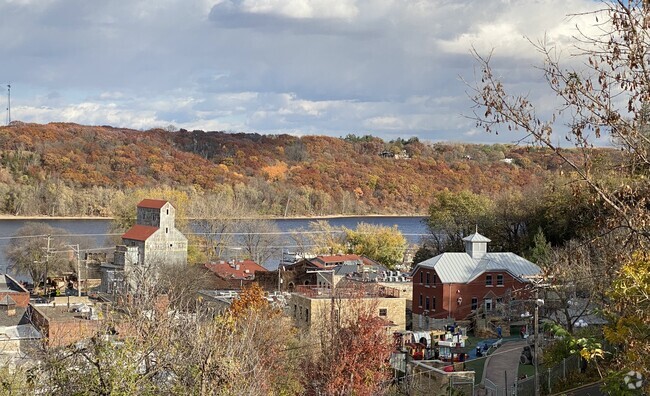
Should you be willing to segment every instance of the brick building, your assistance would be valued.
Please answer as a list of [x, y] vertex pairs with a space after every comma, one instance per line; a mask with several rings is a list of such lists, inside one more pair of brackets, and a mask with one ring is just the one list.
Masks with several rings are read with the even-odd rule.
[[446, 252], [417, 264], [413, 272], [413, 329], [430, 329], [435, 319], [451, 318], [455, 320], [467, 319], [473, 312], [479, 311], [487, 314], [498, 313], [503, 314], [513, 300], [527, 297], [527, 291], [523, 288], [530, 282], [526, 277], [540, 274], [540, 268], [531, 262], [513, 253], [501, 253], [487, 252], [487, 244], [491, 241], [477, 232], [464, 238], [466, 252]]
[[59, 306], [43, 306], [29, 305], [28, 314], [33, 324], [40, 332], [50, 346], [66, 346], [90, 337], [97, 333], [100, 328], [101, 322], [97, 318], [95, 307], [80, 306], [70, 307], [65, 305]]
[[268, 272], [268, 270], [255, 262], [251, 260], [233, 260], [228, 262], [223, 261], [205, 264], [205, 267], [222, 280], [227, 282], [229, 288], [236, 289], [241, 289], [243, 286], [255, 281], [258, 276], [262, 273]]
[[265, 290], [270, 291], [280, 290], [286, 292], [294, 292], [298, 286], [317, 285], [323, 287], [335, 287], [340, 279], [353, 273], [364, 275], [377, 274], [387, 269], [382, 265], [366, 257], [353, 254], [338, 254], [336, 255], [323, 255], [301, 260], [293, 264], [284, 265], [278, 270], [257, 274], [255, 279]]
[[371, 310], [375, 312], [377, 317], [385, 320], [387, 328], [391, 332], [406, 329], [406, 299], [400, 296], [399, 290], [374, 284], [346, 286], [333, 289], [315, 286], [297, 286], [296, 290], [292, 295], [287, 308], [297, 327], [306, 330], [318, 330], [323, 324], [332, 319], [331, 315], [334, 314], [338, 320], [344, 320], [352, 317], [361, 310]]

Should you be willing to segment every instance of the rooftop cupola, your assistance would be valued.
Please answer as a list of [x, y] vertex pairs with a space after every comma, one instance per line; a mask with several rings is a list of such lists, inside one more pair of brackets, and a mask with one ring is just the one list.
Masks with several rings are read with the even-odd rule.
[[482, 235], [476, 232], [462, 239], [465, 244], [465, 250], [468, 255], [474, 259], [480, 259], [486, 254], [487, 250], [487, 245], [491, 240]]

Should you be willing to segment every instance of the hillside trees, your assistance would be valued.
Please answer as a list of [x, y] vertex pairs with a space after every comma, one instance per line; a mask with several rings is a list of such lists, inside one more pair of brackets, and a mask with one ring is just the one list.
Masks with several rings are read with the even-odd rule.
[[[431, 145], [412, 139], [397, 139], [388, 143], [376, 137], [345, 139], [316, 136], [295, 137], [286, 135], [266, 136], [254, 134], [193, 131], [169, 132], [157, 129], [146, 131], [56, 123], [44, 125], [15, 123], [0, 129], [0, 208], [3, 213], [23, 215], [86, 216], [112, 216], [112, 195], [126, 195], [163, 187], [198, 194], [232, 190], [237, 201], [251, 211], [266, 215], [323, 215], [347, 213], [424, 213], [433, 191], [475, 189], [488, 193], [500, 191], [505, 185], [516, 189], [539, 178], [550, 169], [547, 156], [509, 146]], [[408, 160], [380, 158], [377, 154], [388, 147], [405, 150], [414, 157]], [[499, 162], [501, 155], [529, 160], [525, 168]]]

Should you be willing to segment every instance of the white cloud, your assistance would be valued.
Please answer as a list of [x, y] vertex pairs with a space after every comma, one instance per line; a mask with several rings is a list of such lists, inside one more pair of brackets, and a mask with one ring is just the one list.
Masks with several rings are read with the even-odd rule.
[[334, 18], [349, 19], [354, 17], [359, 13], [354, 1], [348, 0], [244, 0], [242, 1], [232, 1], [232, 5], [238, 8], [244, 12], [259, 14], [271, 14], [300, 19], [311, 19], [315, 18], [322, 19]]
[[[429, 140], [460, 139], [474, 124], [461, 115], [472, 112], [460, 76], [471, 80], [474, 64], [468, 50], [472, 44], [480, 50], [495, 49], [495, 63], [516, 92], [531, 92], [542, 101], [540, 111], [552, 109], [555, 102], [542, 89], [537, 71], [531, 67], [538, 58], [524, 35], [534, 40], [546, 35], [551, 42], [564, 45], [569, 39], [576, 23], [586, 24], [581, 18], [569, 20], [565, 15], [570, 12], [581, 12], [599, 5], [589, 0], [486, 1], [374, 0], [139, 0], [128, 1], [113, 0], [91, 3], [82, 0], [0, 1], [0, 35], [12, 39], [0, 41], [0, 82], [12, 81], [13, 118], [33, 122], [66, 121], [143, 128], [172, 124], [189, 129], [226, 130], [267, 133], [324, 134], [339, 136], [349, 133], [370, 133], [384, 137], [415, 136]], [[512, 137], [475, 134], [465, 136], [472, 141], [516, 140]]]

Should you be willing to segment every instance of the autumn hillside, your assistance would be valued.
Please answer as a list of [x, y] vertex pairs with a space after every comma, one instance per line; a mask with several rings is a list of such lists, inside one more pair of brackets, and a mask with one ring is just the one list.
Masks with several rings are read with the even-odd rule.
[[209, 196], [211, 192], [225, 193], [259, 213], [271, 215], [382, 214], [420, 214], [425, 212], [433, 193], [446, 188], [455, 191], [466, 189], [489, 194], [542, 181], [560, 167], [557, 157], [540, 149], [503, 145], [426, 144], [415, 139], [386, 142], [374, 137], [349, 135], [345, 138], [313, 136], [268, 135], [180, 130], [171, 132], [159, 129], [146, 131], [56, 123], [43, 125], [14, 122], [9, 126], [0, 128], [0, 213], [19, 215], [111, 215], [111, 201], [135, 190], [168, 189], [184, 191], [188, 194]]

